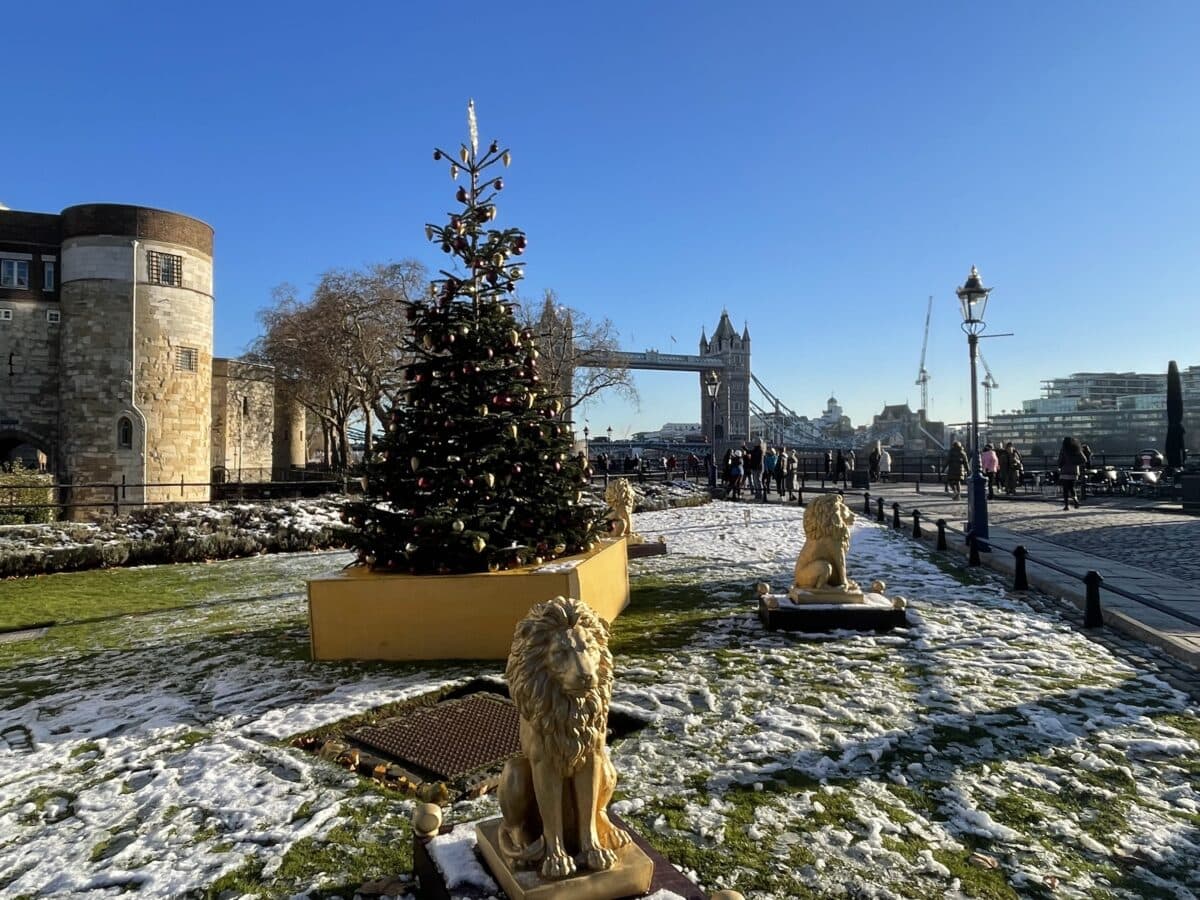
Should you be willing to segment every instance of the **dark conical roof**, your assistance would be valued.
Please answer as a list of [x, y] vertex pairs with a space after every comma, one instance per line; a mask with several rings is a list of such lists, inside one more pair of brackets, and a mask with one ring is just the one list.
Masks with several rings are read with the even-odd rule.
[[714, 340], [724, 339], [728, 340], [736, 337], [736, 333], [729, 318], [727, 311], [723, 311], [718, 326], [714, 333]]

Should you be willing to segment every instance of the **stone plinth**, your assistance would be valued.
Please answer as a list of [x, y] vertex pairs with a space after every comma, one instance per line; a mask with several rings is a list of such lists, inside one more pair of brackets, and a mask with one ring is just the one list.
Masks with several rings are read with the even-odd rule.
[[859, 602], [840, 603], [820, 602], [794, 603], [787, 596], [765, 595], [759, 597], [759, 618], [768, 630], [778, 630], [814, 632], [826, 632], [838, 630], [873, 631], [888, 631], [898, 627], [903, 628], [909, 625], [905, 608], [897, 608], [891, 599], [876, 593], [865, 593]]
[[[706, 900], [707, 894], [688, 879], [626, 823], [610, 811], [609, 815], [615, 825], [627, 831], [632, 839], [632, 846], [638, 847], [653, 864], [653, 873], [649, 886], [639, 894], [668, 891], [684, 900]], [[432, 838], [413, 835], [413, 872], [419, 883], [417, 896], [426, 900], [450, 900], [451, 896], [483, 899], [492, 893], [463, 886], [451, 891], [447, 888], [444, 877], [435, 864], [428, 846]], [[478, 844], [475, 850], [476, 856], [488, 866]], [[444, 834], [453, 830], [444, 824], [439, 831]], [[570, 898], [592, 895], [566, 894]], [[563, 883], [572, 884], [572, 878]], [[607, 898], [615, 900], [622, 895]]]
[[635, 559], [666, 554], [667, 550], [666, 544], [662, 542], [647, 542], [628, 545], [628, 559]]
[[492, 875], [511, 900], [611, 900], [642, 895], [649, 890], [654, 874], [654, 863], [639, 846], [631, 842], [617, 851], [617, 861], [610, 869], [596, 871], [582, 870], [567, 878], [551, 881], [543, 880], [535, 869], [515, 870], [503, 858], [498, 847], [498, 832], [503, 820], [496, 818], [477, 824], [477, 847]]

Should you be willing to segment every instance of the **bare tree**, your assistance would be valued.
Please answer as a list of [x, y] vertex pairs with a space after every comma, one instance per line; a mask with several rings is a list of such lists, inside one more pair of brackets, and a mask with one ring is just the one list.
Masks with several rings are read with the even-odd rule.
[[320, 421], [331, 446], [331, 463], [343, 467], [350, 462], [349, 425], [354, 416], [363, 415], [369, 452], [372, 414], [381, 420], [399, 393], [405, 357], [402, 347], [406, 326], [406, 301], [414, 298], [426, 285], [426, 270], [414, 260], [372, 265], [360, 271], [332, 270], [323, 274], [310, 299], [302, 299], [292, 285], [284, 284], [273, 290], [273, 305], [259, 314], [265, 333], [254, 342], [250, 358], [274, 366], [278, 375], [291, 385], [299, 402]]
[[570, 421], [574, 409], [605, 391], [611, 390], [636, 403], [638, 396], [629, 368], [620, 362], [618, 336], [610, 319], [594, 320], [580, 312], [561, 305], [554, 290], [546, 289], [541, 310], [535, 315], [531, 307], [522, 306], [520, 317], [524, 324], [534, 331], [541, 355], [539, 359], [543, 384], [559, 396], [563, 405], [562, 419]]

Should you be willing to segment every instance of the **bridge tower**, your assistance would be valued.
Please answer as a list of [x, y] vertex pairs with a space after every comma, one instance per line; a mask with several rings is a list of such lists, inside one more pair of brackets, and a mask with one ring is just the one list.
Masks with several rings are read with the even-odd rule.
[[751, 341], [747, 326], [739, 338], [731, 322], [727, 311], [723, 311], [718, 325], [710, 341], [702, 331], [699, 347], [699, 355], [706, 358], [719, 358], [723, 364], [720, 386], [716, 402], [716, 428], [711, 421], [712, 406], [705, 390], [703, 372], [699, 377], [700, 400], [703, 434], [716, 434], [714, 453], [718, 455], [731, 445], [740, 445], [750, 439], [750, 367]]

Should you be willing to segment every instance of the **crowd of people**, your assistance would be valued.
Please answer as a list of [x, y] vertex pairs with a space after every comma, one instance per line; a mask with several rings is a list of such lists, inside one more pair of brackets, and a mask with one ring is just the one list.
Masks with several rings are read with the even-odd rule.
[[796, 481], [799, 468], [799, 457], [796, 450], [768, 447], [761, 438], [755, 443], [727, 449], [722, 462], [721, 476], [726, 488], [726, 495], [732, 499], [741, 499], [744, 492], [748, 492], [751, 497], [765, 502], [773, 487], [780, 498], [796, 499]]

